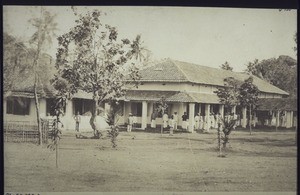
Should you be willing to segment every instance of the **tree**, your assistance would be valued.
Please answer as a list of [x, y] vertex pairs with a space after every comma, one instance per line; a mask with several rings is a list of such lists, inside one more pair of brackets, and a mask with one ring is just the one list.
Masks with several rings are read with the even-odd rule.
[[[70, 87], [69, 92], [73, 94], [81, 90], [93, 94], [93, 101], [94, 101], [90, 123], [95, 135], [97, 135], [98, 130], [96, 129], [95, 122], [96, 115], [99, 110], [99, 105], [103, 102], [118, 98], [124, 95], [126, 91], [125, 84], [137, 86], [140, 77], [139, 70], [134, 63], [129, 64], [128, 59], [135, 55], [137, 51], [134, 43], [133, 45], [129, 39], [118, 40], [118, 32], [116, 28], [106, 24], [105, 26], [101, 21], [101, 11], [95, 10], [84, 15], [77, 15], [76, 25], [68, 32], [58, 37], [59, 47], [57, 51], [56, 67], [58, 71], [58, 75], [55, 77], [61, 77], [67, 81]], [[131, 82], [125, 83], [126, 79]]]
[[232, 71], [233, 70], [233, 66], [232, 68], [227, 61], [219, 67], [222, 68], [220, 69]]
[[34, 18], [30, 20], [30, 22], [35, 29], [36, 27], [36, 30], [32, 36], [30, 40], [30, 43], [36, 45], [35, 54], [33, 58], [34, 81], [34, 93], [36, 110], [37, 120], [39, 135], [39, 144], [42, 145], [42, 136], [40, 120], [39, 104], [38, 93], [38, 86], [39, 78], [38, 69], [40, 65], [40, 60], [42, 52], [47, 42], [51, 44], [51, 38], [55, 35], [54, 33], [57, 29], [56, 27], [57, 25], [54, 20], [55, 16], [50, 14], [51, 13], [45, 10], [41, 6], [40, 11], [41, 13], [39, 18]]
[[258, 95], [259, 91], [256, 85], [253, 84], [253, 78], [251, 75], [249, 78], [245, 80], [243, 84], [240, 86], [239, 91], [239, 96], [240, 104], [245, 107], [249, 109], [249, 126], [250, 134], [251, 136], [252, 126], [252, 113], [250, 112], [256, 108], [258, 99]]
[[19, 76], [21, 66], [25, 64], [24, 62], [25, 62], [27, 55], [27, 49], [25, 45], [22, 41], [18, 41], [15, 37], [12, 36], [7, 33], [4, 33], [3, 36], [3, 80], [4, 92], [5, 94], [11, 91], [12, 90], [15, 83], [16, 78]]
[[108, 131], [108, 135], [109, 135], [111, 139], [112, 147], [115, 148], [117, 147], [116, 139], [119, 134], [119, 127], [117, 124], [120, 116], [123, 115], [122, 110], [122, 104], [117, 100], [111, 100], [110, 103], [110, 107], [109, 111], [107, 115], [107, 119], [106, 122], [110, 125], [111, 129], [109, 130]]
[[297, 73], [296, 68], [297, 70], [297, 64], [296, 60], [288, 56], [281, 55], [277, 59], [275, 58], [268, 59], [260, 61], [259, 62], [256, 58], [253, 62], [249, 62], [245, 71], [246, 72], [252, 75], [254, 75], [276, 86], [281, 89], [286, 91], [289, 92], [290, 96], [295, 97], [297, 93]]
[[[240, 82], [232, 77], [228, 77], [224, 79], [224, 86], [217, 89], [219, 90], [213, 92], [217, 94], [217, 95], [221, 104], [223, 104], [226, 110], [231, 110], [235, 106], [239, 104], [239, 98], [238, 100], [239, 94], [239, 84]], [[226, 148], [226, 145], [229, 141], [229, 136], [233, 129], [236, 122], [236, 121], [237, 120], [232, 117], [231, 118], [227, 112], [226, 115], [223, 119], [220, 115], [218, 126], [218, 145], [220, 153], [220, 157], [221, 155], [221, 138], [223, 141], [223, 148]], [[223, 136], [221, 136], [221, 131], [223, 132]]]
[[216, 91], [213, 92], [216, 93], [219, 98], [220, 103], [224, 104], [224, 106], [226, 110], [230, 110], [239, 103], [238, 94], [239, 96], [239, 86], [240, 82], [234, 78], [232, 77], [228, 77], [224, 79], [224, 87], [221, 87]]

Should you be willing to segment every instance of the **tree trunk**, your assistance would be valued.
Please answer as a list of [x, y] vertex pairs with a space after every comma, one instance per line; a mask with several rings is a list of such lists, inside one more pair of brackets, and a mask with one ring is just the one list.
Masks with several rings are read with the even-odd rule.
[[251, 110], [251, 106], [250, 104], [249, 111], [249, 124], [250, 136], [252, 133], [252, 115]]
[[99, 103], [98, 105], [99, 95], [98, 97], [97, 92], [94, 92], [93, 101], [94, 101], [94, 105], [92, 111], [92, 115], [90, 120], [90, 124], [94, 132], [94, 136], [98, 136], [99, 134], [99, 132], [97, 132], [96, 125], [95, 126], [95, 121], [97, 114], [98, 107]]
[[40, 117], [39, 106], [39, 102], [37, 92], [37, 73], [35, 73], [35, 77], [34, 90], [35, 104], [36, 110], [37, 124], [38, 128], [39, 140], [39, 145], [42, 145], [42, 131], [40, 123]]
[[58, 168], [58, 144], [59, 142], [57, 137], [56, 140], [57, 138], [56, 142], [57, 140], [56, 144], [55, 148], [56, 146], [56, 168]]
[[221, 129], [221, 125], [219, 123], [218, 125], [218, 146], [219, 152], [219, 156], [221, 156], [221, 132], [219, 131], [221, 131], [220, 127]]
[[[161, 127], [161, 137], [163, 133], [163, 129], [164, 121], [162, 120], [163, 121]], [[163, 107], [162, 110], [162, 118], [163, 120], [164, 111]]]

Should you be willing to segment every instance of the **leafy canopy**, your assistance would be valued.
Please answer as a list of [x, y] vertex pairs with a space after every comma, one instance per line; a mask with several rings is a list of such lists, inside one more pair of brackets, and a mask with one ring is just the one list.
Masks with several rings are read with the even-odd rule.
[[239, 89], [240, 89], [239, 95], [238, 97], [241, 105], [243, 106], [247, 106], [247, 107], [251, 106], [252, 107], [256, 105], [258, 100], [258, 95], [259, 91], [256, 85], [253, 84], [253, 77], [250, 76], [249, 78], [245, 80], [243, 84], [241, 85]]
[[231, 108], [239, 103], [238, 94], [239, 96], [239, 86], [240, 82], [232, 77], [228, 77], [224, 79], [224, 87], [221, 87], [217, 89], [218, 90], [213, 92], [216, 93], [219, 98], [220, 103], [224, 104], [225, 108], [229, 110]]
[[233, 71], [233, 67], [231, 67], [227, 61], [219, 67], [222, 69], [225, 70]]
[[129, 77], [133, 82], [132, 84], [136, 85], [140, 77], [139, 70], [134, 63], [129, 64], [127, 60], [139, 55], [140, 47], [140, 36], [133, 43], [128, 39], [118, 39], [118, 32], [116, 28], [106, 24], [102, 24], [101, 19], [102, 12], [95, 10], [84, 15], [77, 15], [78, 17], [76, 24], [69, 32], [58, 37], [59, 46], [57, 54], [56, 67], [59, 73], [56, 77], [56, 81], [63, 79], [67, 81], [69, 86], [69, 92], [74, 93], [82, 90], [89, 93], [93, 93], [94, 99], [98, 99], [98, 101], [109, 100], [122, 96], [125, 92], [125, 85], [124, 80]]
[[281, 55], [277, 59], [275, 58], [268, 59], [260, 61], [259, 62], [256, 58], [253, 62], [249, 62], [245, 71], [246, 72], [252, 75], [254, 75], [276, 86], [281, 89], [286, 91], [290, 93], [291, 96], [296, 96], [297, 92], [297, 64], [296, 60], [288, 56]]

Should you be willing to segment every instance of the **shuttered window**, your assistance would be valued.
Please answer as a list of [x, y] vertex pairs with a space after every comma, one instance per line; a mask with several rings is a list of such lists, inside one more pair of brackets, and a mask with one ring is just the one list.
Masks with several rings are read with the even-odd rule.
[[30, 98], [16, 97], [11, 97], [7, 98], [7, 114], [22, 115], [29, 115], [30, 107]]

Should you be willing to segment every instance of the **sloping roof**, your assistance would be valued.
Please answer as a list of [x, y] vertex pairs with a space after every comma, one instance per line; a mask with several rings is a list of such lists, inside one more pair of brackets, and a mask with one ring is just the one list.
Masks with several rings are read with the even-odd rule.
[[[157, 63], [151, 66], [141, 70], [141, 81], [144, 82], [162, 81], [163, 82], [188, 82], [219, 86], [224, 86], [224, 79], [228, 77], [233, 77], [238, 80], [243, 81], [251, 76], [249, 74], [236, 72], [220, 69], [203, 66], [191, 63], [184, 62], [173, 60], [168, 59]], [[288, 93], [255, 76], [253, 76], [254, 81], [253, 82], [258, 88], [260, 91], [265, 92], [279, 94], [288, 95]]]
[[174, 95], [179, 92], [173, 91], [152, 91], [134, 90], [129, 90], [131, 91], [127, 91], [124, 98], [120, 98], [123, 99], [128, 100], [145, 101], [143, 100], [152, 101], [157, 101], [159, 100], [163, 97], [167, 98]]
[[[14, 96], [21, 96], [31, 98], [33, 98], [34, 86], [34, 74], [28, 74], [28, 76], [26, 77], [21, 77], [17, 78], [13, 87], [11, 91], [12, 91], [11, 95]], [[40, 97], [53, 97], [55, 94], [55, 90], [53, 86], [48, 83], [44, 82], [44, 84], [43, 84], [39, 82], [37, 86], [37, 91]]]
[[120, 99], [125, 100], [145, 101], [143, 100], [151, 101], [157, 101], [161, 99], [163, 97], [165, 97], [167, 102], [189, 102], [206, 103], [219, 104], [219, 100], [216, 94], [203, 94], [186, 92], [174, 91], [154, 91], [138, 90], [134, 90], [132, 91], [127, 91], [125, 97]]
[[297, 111], [297, 99], [293, 98], [273, 98], [275, 99], [269, 98], [258, 99], [258, 110], [263, 110], [267, 111], [272, 110], [278, 110]]
[[194, 98], [195, 102], [205, 103], [216, 104], [220, 104], [220, 102], [218, 96], [215, 94], [208, 94], [200, 93], [202, 94], [198, 93], [190, 93], [190, 95]]

